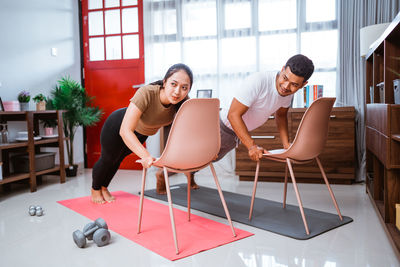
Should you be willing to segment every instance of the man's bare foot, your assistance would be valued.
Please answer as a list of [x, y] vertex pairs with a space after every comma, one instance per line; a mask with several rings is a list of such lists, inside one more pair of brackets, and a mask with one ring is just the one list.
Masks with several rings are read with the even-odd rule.
[[162, 195], [166, 194], [166, 188], [164, 176], [163, 169], [162, 171], [161, 169], [156, 172], [157, 183], [156, 184], [156, 193]]
[[94, 190], [92, 187], [91, 192], [91, 201], [96, 204], [103, 204], [105, 203], [105, 199], [103, 197], [101, 190]]
[[103, 197], [105, 201], [110, 202], [108, 203], [113, 202], [115, 201], [115, 197], [111, 195], [111, 194], [108, 190], [107, 188], [102, 186], [101, 191]]

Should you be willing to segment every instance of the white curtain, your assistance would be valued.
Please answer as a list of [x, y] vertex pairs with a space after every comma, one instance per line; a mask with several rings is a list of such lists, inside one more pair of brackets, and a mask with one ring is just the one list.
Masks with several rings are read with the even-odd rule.
[[[290, 56], [299, 53], [309, 56], [314, 62], [316, 70], [309, 82], [311, 84], [324, 84], [324, 96], [334, 96], [336, 92], [337, 47], [338, 43], [337, 18], [337, 8], [335, 0], [199, 0], [144, 0], [145, 69], [146, 83], [161, 79], [170, 66], [179, 62], [187, 64], [194, 72], [194, 83], [189, 97], [196, 97], [197, 90], [212, 89], [212, 96], [224, 100], [224, 92], [240, 84], [245, 77], [257, 71], [280, 70]], [[217, 166], [224, 174], [234, 174], [234, 152], [225, 157]], [[149, 143], [158, 142], [157, 137], [151, 139]]]
[[383, 0], [379, 1], [371, 0], [339, 0], [339, 28], [340, 36], [339, 40], [340, 46], [339, 60], [337, 102], [342, 105], [353, 105], [356, 109], [356, 154], [357, 164], [356, 181], [365, 181], [365, 166], [366, 162], [365, 145], [365, 59], [360, 57], [360, 28], [370, 25], [391, 22], [400, 10], [400, 0]]

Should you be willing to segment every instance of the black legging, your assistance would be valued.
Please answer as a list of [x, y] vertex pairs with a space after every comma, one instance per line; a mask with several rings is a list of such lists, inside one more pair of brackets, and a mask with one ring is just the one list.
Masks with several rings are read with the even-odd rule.
[[[99, 159], [93, 167], [92, 176], [92, 188], [95, 190], [100, 190], [102, 186], [108, 187], [111, 181], [118, 169], [121, 163], [125, 157], [132, 153], [132, 152], [126, 145], [119, 134], [122, 121], [126, 111], [126, 107], [115, 111], [107, 118], [102, 128], [100, 137], [101, 149], [101, 155]], [[135, 131], [134, 133], [142, 144], [145, 142], [148, 136], [142, 135]]]

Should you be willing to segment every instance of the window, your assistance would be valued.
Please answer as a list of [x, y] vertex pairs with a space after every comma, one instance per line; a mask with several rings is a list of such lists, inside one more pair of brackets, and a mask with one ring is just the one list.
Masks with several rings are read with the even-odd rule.
[[336, 0], [260, 0], [256, 1], [244, 0], [201, 0], [193, 1], [189, 0], [175, 1], [148, 0], [148, 6], [151, 13], [152, 34], [148, 40], [153, 45], [150, 53], [157, 54], [158, 63], [162, 62], [166, 65], [155, 64], [150, 72], [156, 77], [162, 76], [164, 71], [172, 64], [178, 62], [183, 62], [189, 65], [193, 70], [195, 77], [194, 87], [215, 89], [213, 96], [218, 96], [230, 83], [235, 82], [256, 71], [271, 70], [280, 70], [290, 56], [299, 53], [304, 54], [313, 60], [315, 67], [315, 71], [308, 84], [322, 84], [324, 88], [324, 96], [336, 96], [336, 81], [338, 36]]
[[139, 58], [139, 47], [138, 4], [136, 0], [88, 0], [88, 23], [89, 45], [89, 61], [95, 61], [133, 59]]

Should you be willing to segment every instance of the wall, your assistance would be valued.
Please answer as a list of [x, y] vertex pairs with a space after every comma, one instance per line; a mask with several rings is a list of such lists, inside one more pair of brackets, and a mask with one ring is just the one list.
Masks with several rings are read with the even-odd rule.
[[[40, 92], [47, 96], [58, 80], [63, 76], [68, 75], [77, 81], [81, 82], [80, 65], [79, 13], [77, 0], [5, 0], [0, 2], [0, 31], [1, 35], [0, 50], [0, 96], [3, 101], [16, 100], [19, 92], [23, 90], [29, 91], [33, 97]], [[83, 138], [81, 127], [77, 132], [75, 140], [75, 163], [83, 163]], [[16, 131], [26, 129], [25, 124], [17, 123], [10, 126], [10, 139], [15, 136]], [[57, 56], [52, 56], [51, 52], [52, 48], [57, 49]], [[35, 109], [35, 105], [31, 99], [30, 109]]]

